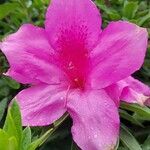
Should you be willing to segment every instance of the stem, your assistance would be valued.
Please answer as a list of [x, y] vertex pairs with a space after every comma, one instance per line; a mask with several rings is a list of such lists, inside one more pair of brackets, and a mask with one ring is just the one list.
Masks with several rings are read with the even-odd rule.
[[53, 124], [54, 126], [51, 128], [44, 134], [38, 139], [33, 142], [29, 145], [28, 150], [35, 150], [35, 149], [43, 144], [56, 130], [66, 119], [69, 115], [66, 113], [62, 116], [62, 117]]
[[68, 118], [69, 114], [67, 113], [65, 113], [62, 117], [55, 122], [54, 123], [53, 125], [55, 125], [47, 131], [44, 135], [43, 134], [41, 138], [40, 136], [40, 141], [41, 141], [39, 145], [40, 146], [54, 133], [67, 118]]

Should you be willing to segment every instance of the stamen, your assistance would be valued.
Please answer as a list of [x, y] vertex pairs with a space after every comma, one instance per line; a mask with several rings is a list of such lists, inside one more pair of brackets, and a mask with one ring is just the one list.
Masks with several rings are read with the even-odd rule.
[[72, 85], [69, 85], [66, 92], [65, 102], [64, 107], [66, 107], [68, 100], [69, 93], [71, 86]]

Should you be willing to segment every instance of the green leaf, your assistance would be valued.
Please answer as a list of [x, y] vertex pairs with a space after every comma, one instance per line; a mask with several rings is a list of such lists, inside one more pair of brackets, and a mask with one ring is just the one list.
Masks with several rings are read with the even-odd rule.
[[120, 138], [123, 144], [127, 147], [128, 147], [129, 150], [142, 150], [141, 146], [139, 144], [132, 134], [130, 132], [127, 127], [126, 127], [123, 125], [121, 125], [121, 127]]
[[31, 143], [28, 149], [29, 150], [35, 150], [35, 149], [43, 144], [55, 131], [68, 117], [68, 113], [65, 113], [62, 117], [53, 123], [53, 128], [51, 128], [46, 132], [39, 138]]
[[4, 130], [0, 129], [0, 150], [20, 150], [18, 148], [18, 144], [16, 138], [14, 136], [10, 137], [9, 136]]
[[104, 0], [95, 0], [95, 3], [98, 5], [104, 5]]
[[99, 4], [100, 3], [97, 4], [99, 8], [105, 12], [109, 17], [111, 20], [117, 20], [121, 19], [121, 17], [119, 13], [114, 9], [113, 8], [109, 8], [105, 5]]
[[120, 142], [118, 137], [117, 143], [114, 149], [114, 150], [118, 150], [118, 149]]
[[12, 105], [10, 109], [11, 114], [16, 128], [18, 134], [18, 138], [21, 139], [22, 137], [22, 123], [21, 114], [19, 106], [16, 101], [13, 101]]
[[136, 13], [138, 9], [138, 3], [136, 2], [126, 0], [124, 3], [123, 13], [123, 17], [125, 17], [129, 19], [133, 19], [134, 18]]
[[8, 136], [6, 132], [4, 130], [0, 129], [0, 150], [8, 150], [8, 146], [9, 142], [8, 140]]
[[146, 10], [148, 6], [146, 1], [141, 1], [139, 5], [139, 10]]
[[17, 132], [16, 129], [13, 119], [10, 112], [10, 109], [8, 109], [7, 115], [3, 129], [5, 131], [6, 131], [9, 136], [10, 137], [16, 135]]
[[7, 100], [8, 102], [7, 98], [4, 98], [4, 99], [0, 101], [0, 122], [1, 120], [2, 119], [7, 106]]
[[0, 87], [0, 96], [7, 97], [8, 96], [10, 91], [8, 87], [4, 86], [2, 87]]
[[29, 150], [34, 150], [43, 144], [47, 139], [50, 135], [52, 132], [53, 134], [53, 128], [49, 130], [45, 133], [45, 134], [36, 140], [31, 143], [28, 149]]
[[136, 125], [138, 125], [142, 127], [143, 127], [142, 123], [140, 122], [135, 118], [133, 118], [135, 117], [129, 114], [125, 111], [120, 109], [119, 112], [120, 112], [120, 116], [125, 119]]
[[12, 105], [8, 110], [8, 111], [5, 123], [3, 129], [8, 133], [9, 137], [14, 136], [16, 137], [14, 138], [16, 138], [19, 145], [19, 147], [20, 147], [22, 136], [22, 128], [21, 121], [21, 117], [18, 104], [14, 101]]
[[79, 150], [77, 146], [74, 142], [75, 141], [72, 141], [71, 148], [71, 150]]
[[31, 131], [30, 127], [26, 127], [23, 131], [22, 142], [21, 150], [28, 150], [28, 148], [31, 143]]
[[5, 76], [4, 78], [3, 76], [3, 79], [7, 84], [8, 85], [12, 88], [15, 89], [19, 89], [20, 88], [20, 84], [18, 83], [14, 80], [9, 77]]
[[13, 137], [9, 138], [8, 142], [9, 140], [9, 145], [8, 143], [9, 147], [8, 150], [19, 150], [18, 144], [16, 139], [13, 135]]
[[149, 116], [145, 116], [137, 113], [134, 113], [133, 117], [137, 120], [144, 121], [150, 121], [150, 117]]
[[121, 19], [121, 17], [117, 11], [113, 10], [110, 10], [107, 12], [110, 19], [113, 20], [117, 20]]
[[139, 17], [138, 24], [140, 26], [141, 26], [146, 22], [150, 20], [150, 10], [149, 13], [146, 15], [140, 18]]
[[147, 118], [147, 119], [150, 118], [150, 109], [149, 108], [145, 106], [141, 106], [137, 104], [128, 104], [123, 102], [122, 104], [121, 102], [121, 108], [132, 111], [133, 112], [135, 112], [142, 117]]
[[0, 7], [0, 19], [2, 19], [8, 15], [10, 13], [16, 10], [17, 7], [19, 7], [19, 4], [17, 3], [3, 3], [5, 4], [1, 4]]
[[129, 150], [129, 149], [121, 146], [116, 150]]
[[145, 150], [150, 150], [150, 135], [149, 135], [142, 146], [142, 149]]

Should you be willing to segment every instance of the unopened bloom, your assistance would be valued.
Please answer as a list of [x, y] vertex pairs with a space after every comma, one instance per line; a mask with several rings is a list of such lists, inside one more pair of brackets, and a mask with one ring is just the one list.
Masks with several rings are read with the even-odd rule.
[[24, 125], [37, 126], [49, 125], [62, 116], [67, 111], [73, 119], [72, 135], [74, 140], [82, 150], [109, 150], [114, 149], [119, 133], [119, 118], [118, 109], [111, 95], [106, 88], [123, 80], [140, 68], [144, 60], [147, 44], [147, 33], [146, 29], [138, 27], [137, 25], [123, 21], [111, 22], [103, 31], [101, 28], [101, 17], [98, 10], [91, 0], [52, 0], [51, 4], [48, 9], [46, 14], [45, 29], [28, 24], [22, 25], [17, 32], [7, 37], [2, 43], [1, 48], [8, 60], [10, 65], [7, 75], [24, 84], [30, 84], [31, 87], [22, 91], [16, 96], [21, 108]]

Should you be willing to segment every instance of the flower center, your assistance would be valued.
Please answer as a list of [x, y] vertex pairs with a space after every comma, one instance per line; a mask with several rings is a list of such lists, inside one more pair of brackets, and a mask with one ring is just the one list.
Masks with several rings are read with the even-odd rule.
[[[73, 27], [69, 30], [62, 31], [58, 43], [59, 41], [59, 55], [62, 67], [65, 72], [69, 78], [71, 85], [73, 88], [77, 88], [84, 89], [86, 80], [87, 78], [87, 73], [89, 64], [88, 51], [86, 48], [86, 40], [87, 36], [86, 31], [86, 26], [79, 27], [75, 26], [73, 29]], [[84, 29], [84, 33], [83, 31]]]
[[78, 45], [74, 46], [73, 45], [71, 49], [67, 49], [67, 48], [62, 51], [61, 56], [63, 68], [66, 73], [68, 76], [70, 80], [71, 84], [72, 87], [77, 88], [84, 89], [85, 84], [87, 76], [88, 62], [88, 55], [86, 50], [81, 47], [77, 47], [80, 45], [76, 46]]

